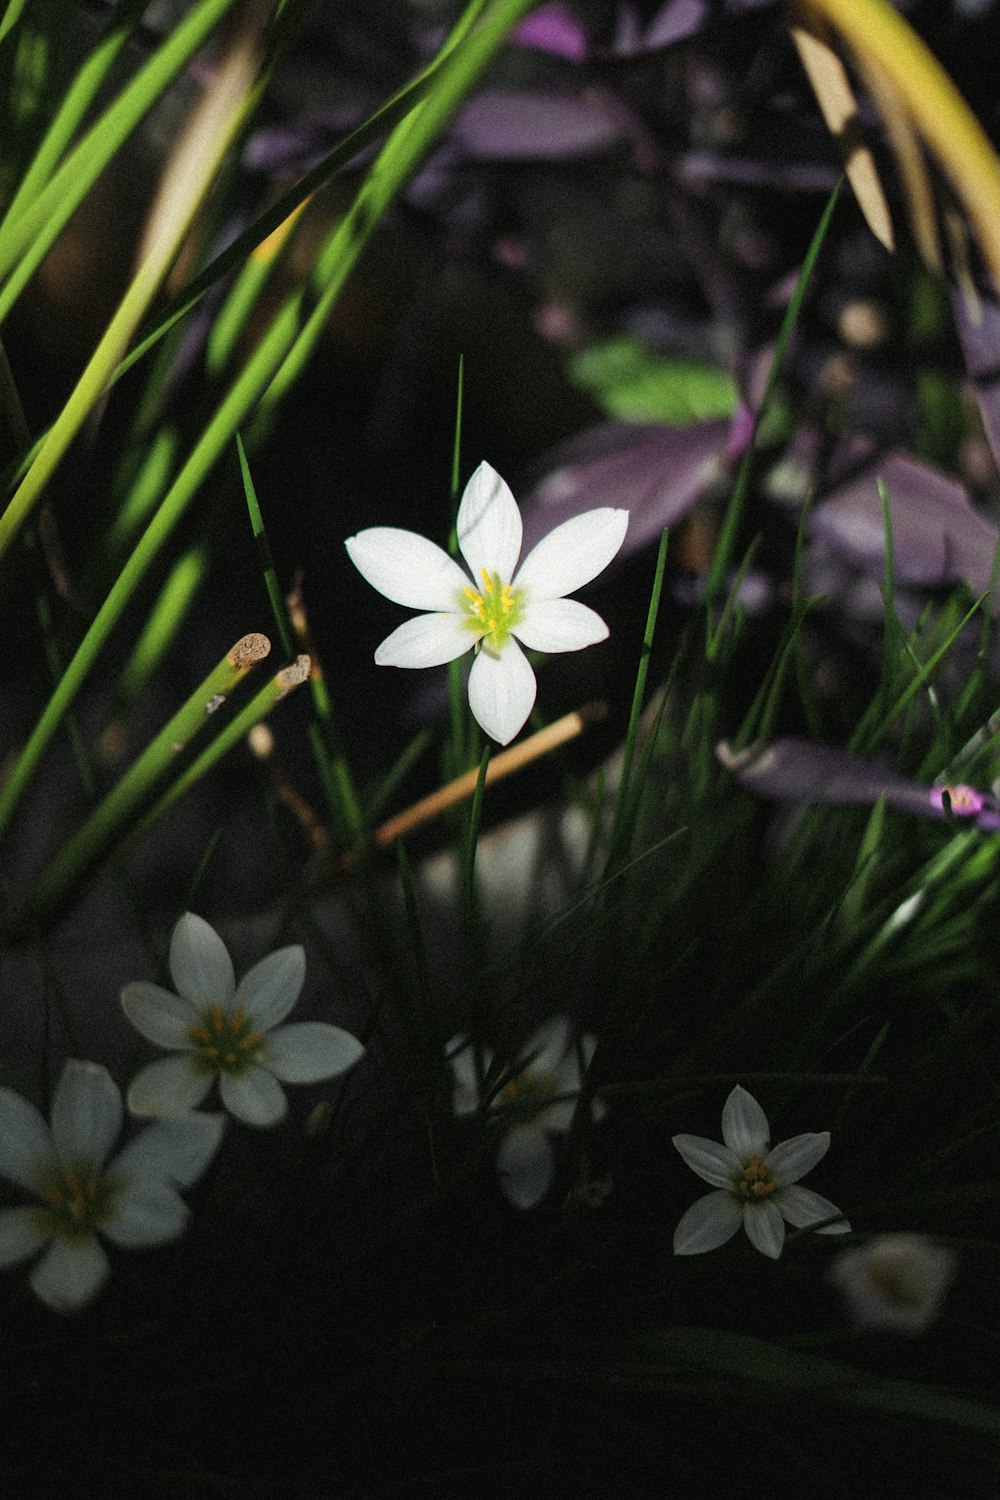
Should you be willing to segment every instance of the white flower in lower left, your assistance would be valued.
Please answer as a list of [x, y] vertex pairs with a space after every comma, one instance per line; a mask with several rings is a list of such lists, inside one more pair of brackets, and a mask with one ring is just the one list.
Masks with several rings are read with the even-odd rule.
[[190, 1214], [177, 1189], [190, 1187], [208, 1166], [221, 1140], [224, 1116], [201, 1114], [158, 1122], [141, 1131], [110, 1163], [107, 1158], [119, 1135], [123, 1116], [122, 1095], [105, 1067], [75, 1059], [67, 1063], [54, 1096], [50, 1127], [36, 1108], [11, 1089], [0, 1087], [0, 1174], [38, 1200], [31, 1205], [0, 1210], [0, 1270], [42, 1253], [28, 1279], [38, 1298], [57, 1311], [77, 1311], [94, 1297], [110, 1273], [109, 1261], [98, 1234], [127, 1249], [172, 1242], [183, 1232]]

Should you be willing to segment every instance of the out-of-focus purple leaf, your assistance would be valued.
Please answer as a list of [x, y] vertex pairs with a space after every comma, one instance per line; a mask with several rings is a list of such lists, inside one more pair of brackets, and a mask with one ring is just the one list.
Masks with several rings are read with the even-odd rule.
[[1000, 305], [991, 297], [980, 294], [975, 311], [970, 307], [966, 297], [960, 289], [952, 292], [952, 303], [957, 331], [982, 417], [984, 429], [996, 463], [1000, 468]]
[[586, 32], [580, 21], [558, 3], [542, 4], [515, 28], [510, 39], [514, 44], [539, 50], [579, 63], [587, 56], [588, 40]]
[[476, 95], [463, 107], [452, 128], [449, 140], [464, 154], [480, 160], [546, 160], [582, 156], [598, 152], [624, 139], [627, 133], [621, 112], [599, 96], [584, 97], [547, 92], [492, 89]]
[[884, 566], [885, 534], [877, 480], [883, 479], [889, 498], [895, 574], [901, 581], [926, 585], [944, 585], [964, 581], [978, 594], [988, 590], [999, 531], [974, 509], [962, 484], [907, 454], [896, 451], [837, 490], [813, 513], [811, 534], [860, 566], [880, 571]]
[[698, 188], [719, 184], [769, 188], [778, 187], [790, 191], [817, 193], [830, 193], [840, 173], [833, 165], [821, 162], [782, 162], [738, 157], [730, 153], [702, 150], [685, 153], [676, 166], [677, 180], [683, 185]]
[[633, 7], [625, 4], [620, 11], [614, 47], [616, 55], [631, 56], [668, 47], [693, 37], [710, 22], [725, 19], [772, 4], [774, 0], [667, 0], [644, 30]]
[[553, 527], [584, 511], [605, 505], [630, 510], [629, 528], [618, 559], [625, 558], [655, 540], [665, 526], [676, 524], [721, 477], [733, 455], [730, 446], [731, 423], [720, 419], [674, 429], [655, 424], [604, 423], [575, 436], [548, 453], [539, 467], [545, 476], [526, 493], [521, 505], [524, 525], [523, 554]]
[[871, 805], [883, 795], [891, 806], [909, 814], [940, 819], [950, 815], [992, 833], [1000, 828], [1000, 800], [965, 785], [928, 787], [836, 748], [787, 737], [736, 754], [725, 740], [716, 746], [717, 757], [742, 785], [769, 800], [810, 805]]

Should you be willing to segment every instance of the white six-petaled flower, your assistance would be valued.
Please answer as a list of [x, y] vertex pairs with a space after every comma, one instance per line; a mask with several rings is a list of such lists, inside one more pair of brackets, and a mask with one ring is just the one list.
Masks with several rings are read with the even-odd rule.
[[723, 1145], [705, 1138], [684, 1134], [673, 1136], [673, 1143], [689, 1167], [717, 1190], [695, 1202], [680, 1220], [674, 1235], [674, 1253], [681, 1255], [703, 1253], [724, 1244], [743, 1225], [754, 1247], [775, 1260], [783, 1249], [786, 1221], [798, 1228], [822, 1224], [821, 1233], [847, 1233], [850, 1227], [835, 1204], [797, 1183], [825, 1155], [830, 1143], [829, 1132], [802, 1134], [770, 1148], [768, 1122], [760, 1104], [738, 1084], [727, 1097], [722, 1116]]
[[148, 1125], [109, 1163], [108, 1156], [121, 1130], [123, 1111], [120, 1091], [105, 1068], [91, 1062], [68, 1061], [55, 1092], [50, 1127], [36, 1108], [11, 1089], [0, 1087], [0, 1174], [38, 1199], [33, 1205], [0, 1210], [0, 1269], [42, 1253], [30, 1276], [30, 1284], [41, 1300], [58, 1311], [76, 1311], [93, 1298], [109, 1274], [109, 1259], [98, 1238], [98, 1233], [121, 1247], [136, 1248], [171, 1242], [182, 1233], [190, 1215], [177, 1190], [191, 1186], [210, 1162], [219, 1144], [224, 1123], [223, 1115], [194, 1114]]
[[[496, 1158], [501, 1190], [513, 1205], [526, 1210], [541, 1201], [551, 1184], [556, 1164], [550, 1135], [565, 1133], [572, 1123], [582, 1082], [579, 1060], [567, 1017], [555, 1017], [535, 1032], [489, 1106], [509, 1124]], [[448, 1049], [453, 1075], [453, 1107], [457, 1115], [476, 1113], [482, 1101], [475, 1054], [467, 1037], [459, 1036], [452, 1039]], [[590, 1035], [579, 1039], [584, 1066], [588, 1066], [597, 1041]], [[492, 1064], [492, 1053], [482, 1048], [480, 1058], [484, 1076]], [[591, 1102], [592, 1118], [601, 1119], [605, 1111], [603, 1103], [597, 1099]]]
[[836, 1257], [829, 1271], [829, 1278], [842, 1292], [849, 1316], [859, 1327], [915, 1334], [923, 1332], [937, 1317], [955, 1274], [955, 1258], [952, 1251], [915, 1232], [878, 1235], [865, 1245], [845, 1250]]
[[399, 528], [373, 527], [346, 539], [350, 559], [370, 584], [397, 604], [426, 611], [403, 623], [382, 642], [375, 654], [376, 664], [418, 669], [444, 664], [475, 648], [476, 654], [469, 677], [469, 701], [473, 715], [488, 736], [505, 745], [521, 730], [533, 706], [536, 690], [535, 674], [519, 646], [546, 652], [574, 651], [606, 639], [609, 628], [596, 612], [566, 596], [598, 576], [620, 550], [628, 523], [628, 512], [607, 507], [590, 510], [563, 523], [541, 540], [518, 567], [523, 528], [518, 506], [506, 482], [484, 461], [472, 475], [463, 494], [457, 517], [458, 543], [472, 578], [443, 549], [421, 535]]
[[218, 1077], [222, 1102], [232, 1115], [249, 1125], [264, 1127], [280, 1122], [288, 1107], [281, 1083], [313, 1083], [339, 1075], [357, 1063], [365, 1048], [343, 1029], [321, 1021], [279, 1025], [296, 1004], [305, 978], [305, 953], [299, 944], [275, 951], [254, 965], [236, 986], [232, 960], [221, 938], [204, 919], [187, 912], [177, 921], [170, 943], [169, 966], [177, 994], [145, 980], [126, 984], [121, 993], [122, 1006], [131, 1022], [147, 1039], [178, 1054], [148, 1065], [135, 1076], [126, 1092], [129, 1109], [137, 1115], [171, 1115], [200, 1106]]

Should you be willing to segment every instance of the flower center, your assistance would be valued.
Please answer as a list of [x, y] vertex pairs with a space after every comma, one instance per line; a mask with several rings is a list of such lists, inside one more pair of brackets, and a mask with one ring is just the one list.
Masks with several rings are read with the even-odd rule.
[[500, 1091], [495, 1102], [506, 1111], [512, 1112], [522, 1123], [529, 1121], [544, 1110], [557, 1092], [557, 1083], [553, 1074], [534, 1071], [529, 1067], [507, 1082]]
[[735, 1189], [740, 1197], [752, 1200], [760, 1199], [774, 1192], [779, 1186], [778, 1180], [774, 1177], [770, 1164], [753, 1153], [740, 1175], [735, 1179]]
[[263, 1044], [263, 1033], [253, 1029], [242, 1005], [236, 1006], [232, 1013], [227, 1014], [220, 1005], [214, 1004], [204, 1016], [202, 1022], [189, 1028], [188, 1035], [192, 1043], [195, 1058], [206, 1071], [216, 1073], [240, 1074], [254, 1061]]
[[488, 649], [499, 650], [506, 642], [512, 629], [523, 617], [523, 599], [522, 592], [502, 583], [497, 573], [491, 575], [484, 567], [481, 571], [483, 584], [480, 592], [469, 586], [462, 591], [461, 601], [465, 614], [465, 623], [476, 635], [478, 643]]
[[984, 804], [984, 797], [972, 787], [964, 784], [932, 788], [930, 798], [932, 806], [943, 810], [944, 802], [943, 792], [947, 792], [952, 813], [958, 816], [972, 816], [982, 811]]
[[904, 1267], [883, 1264], [872, 1267], [868, 1273], [871, 1285], [887, 1302], [902, 1309], [921, 1308], [924, 1299], [920, 1287]]
[[115, 1185], [111, 1178], [99, 1175], [90, 1161], [82, 1160], [51, 1174], [42, 1192], [48, 1208], [44, 1211], [47, 1230], [53, 1235], [70, 1240], [81, 1240], [91, 1235], [95, 1229], [112, 1216]]

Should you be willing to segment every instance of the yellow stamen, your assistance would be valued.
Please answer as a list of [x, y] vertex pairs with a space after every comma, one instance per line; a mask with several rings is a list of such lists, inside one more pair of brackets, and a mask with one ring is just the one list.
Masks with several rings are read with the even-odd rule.
[[757, 1153], [753, 1153], [737, 1183], [737, 1190], [741, 1196], [749, 1198], [759, 1198], [773, 1193], [779, 1185], [767, 1160], [761, 1160]]

